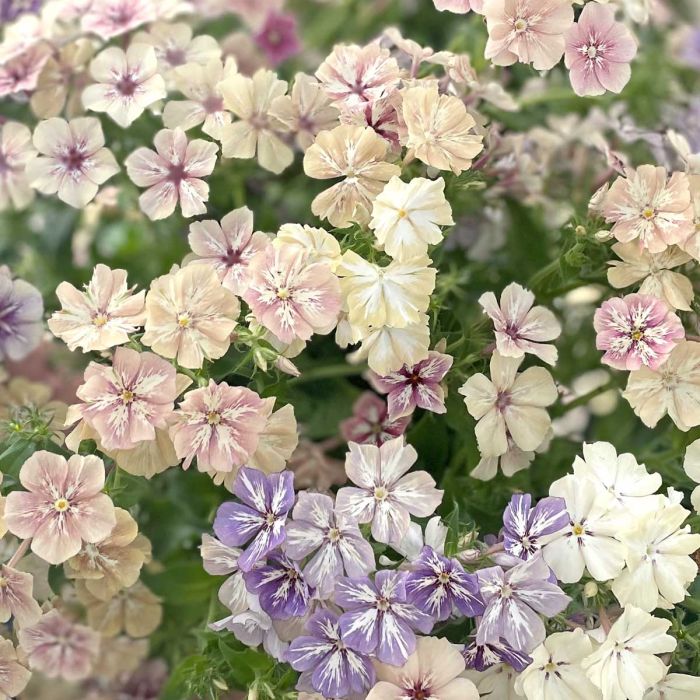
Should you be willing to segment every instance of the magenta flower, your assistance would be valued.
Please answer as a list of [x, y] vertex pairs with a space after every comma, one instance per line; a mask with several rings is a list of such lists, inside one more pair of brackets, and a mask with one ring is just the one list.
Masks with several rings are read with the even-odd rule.
[[35, 623], [41, 615], [41, 609], [33, 596], [33, 575], [20, 571], [3, 564], [0, 568], [0, 623], [5, 623], [12, 617], [15, 624], [19, 626], [24, 626]]
[[589, 3], [584, 6], [577, 22], [566, 32], [565, 64], [570, 70], [570, 80], [575, 92], [581, 96], [600, 95], [607, 90], [616, 93], [620, 93], [629, 80], [631, 74], [630, 63], [637, 51], [637, 44], [626, 26], [620, 22], [616, 22], [614, 10], [610, 6], [597, 3]]
[[392, 419], [410, 415], [417, 407], [440, 415], [446, 412], [444, 401], [445, 395], [441, 382], [453, 364], [453, 358], [449, 355], [434, 351], [430, 351], [427, 358], [410, 367], [406, 364], [402, 369], [381, 377], [372, 371], [369, 380], [376, 391], [387, 394], [388, 414]]
[[176, 383], [176, 372], [174, 366], [151, 352], [140, 353], [128, 348], [120, 347], [115, 350], [112, 367], [92, 362], [85, 370], [85, 383], [78, 388], [77, 395], [84, 403], [71, 407], [68, 420], [80, 417], [98, 433], [102, 447], [107, 450], [136, 448], [141, 442], [156, 440], [156, 428], [167, 429], [167, 419], [173, 411], [174, 402], [179, 392]]
[[207, 213], [205, 204], [209, 195], [209, 186], [201, 179], [211, 174], [215, 165], [218, 149], [216, 144], [200, 139], [189, 141], [184, 131], [177, 128], [160, 130], [154, 137], [155, 151], [144, 147], [139, 148], [126, 158], [125, 163], [129, 177], [137, 186], [149, 188], [139, 197], [140, 208], [153, 221], [171, 216], [179, 202], [183, 217]]
[[114, 507], [110, 498], [101, 492], [104, 486], [105, 473], [103, 461], [95, 456], [72, 455], [68, 461], [62, 456], [45, 451], [40, 451], [33, 454], [20, 469], [19, 481], [28, 491], [14, 491], [8, 494], [5, 506], [5, 522], [10, 532], [23, 539], [32, 538], [31, 549], [35, 554], [51, 564], [59, 564], [76, 555], [80, 550], [83, 542], [93, 543], [101, 541], [110, 534], [116, 523]]
[[262, 26], [253, 37], [258, 47], [263, 51], [271, 65], [275, 66], [300, 52], [301, 46], [298, 35], [296, 18], [291, 13], [280, 13], [273, 10], [267, 16]]
[[208, 386], [190, 391], [184, 397], [178, 409], [173, 415], [174, 423], [169, 430], [178, 458], [184, 459], [183, 468], [187, 470], [196, 456], [199, 471], [215, 469], [219, 472], [231, 471], [245, 463], [256, 450], [260, 434], [267, 424], [263, 409], [264, 403], [257, 393], [243, 387], [232, 387], [224, 382], [217, 384], [211, 379]]
[[364, 392], [353, 405], [353, 416], [340, 422], [340, 431], [344, 441], [365, 444], [371, 444], [379, 446], [392, 439], [403, 435], [410, 421], [410, 416], [390, 418], [387, 405], [383, 400], [371, 392]]
[[86, 626], [72, 623], [54, 609], [46, 613], [35, 625], [19, 630], [18, 637], [21, 646], [28, 656], [30, 668], [39, 671], [50, 678], [62, 678], [69, 681], [77, 681], [85, 678], [90, 674], [93, 663], [98, 654], [100, 638], [99, 633]]
[[617, 369], [628, 370], [636, 370], [643, 366], [656, 369], [665, 361], [666, 357], [685, 336], [685, 332], [678, 316], [670, 310], [664, 302], [654, 296], [639, 294], [631, 294], [621, 298], [613, 298], [605, 301], [594, 315], [594, 327], [597, 333], [596, 346], [599, 350], [604, 350], [603, 362]]

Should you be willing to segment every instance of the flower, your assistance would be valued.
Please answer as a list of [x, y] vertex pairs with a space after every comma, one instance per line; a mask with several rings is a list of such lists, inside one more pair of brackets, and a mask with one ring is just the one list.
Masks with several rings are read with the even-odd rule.
[[646, 426], [653, 428], [667, 412], [680, 431], [687, 431], [692, 427], [700, 424], [700, 342], [681, 341], [671, 352], [662, 366], [657, 369], [645, 367], [630, 373], [626, 389], [622, 394], [627, 400], [634, 411]]
[[158, 72], [155, 51], [151, 46], [133, 42], [125, 52], [117, 47], [109, 47], [96, 56], [90, 64], [90, 72], [96, 83], [90, 85], [83, 91], [82, 100], [86, 109], [97, 112], [106, 112], [120, 127], [127, 128], [142, 114], [147, 107], [157, 101], [166, 97], [165, 81]]
[[244, 579], [248, 591], [259, 596], [259, 602], [262, 609], [273, 619], [285, 619], [302, 617], [308, 610], [313, 592], [297, 564], [285, 554], [273, 552], [268, 557], [268, 564], [261, 566], [257, 566], [244, 574]]
[[429, 87], [417, 86], [405, 90], [403, 94], [402, 113], [407, 129], [406, 147], [422, 162], [440, 170], [450, 170], [457, 175], [470, 167], [473, 159], [483, 148], [482, 142], [483, 136], [472, 133], [476, 124], [474, 119], [467, 111], [461, 99], [452, 95], [439, 94], [436, 86]]
[[238, 547], [249, 543], [238, 560], [238, 565], [241, 571], [246, 572], [251, 571], [254, 565], [282, 543], [286, 539], [285, 523], [294, 501], [293, 476], [292, 472], [287, 471], [277, 474], [266, 475], [255, 469], [244, 467], [239, 471], [233, 486], [233, 492], [243, 503], [227, 502], [219, 507], [214, 523], [215, 534], [224, 545]]
[[552, 483], [549, 490], [550, 495], [565, 499], [571, 526], [543, 547], [543, 557], [560, 581], [567, 583], [579, 582], [586, 568], [593, 579], [599, 581], [606, 581], [618, 575], [624, 565], [626, 548], [619, 538], [621, 522], [614, 512], [615, 501], [588, 479], [570, 474]]
[[303, 672], [299, 685], [305, 677], [312, 687], [325, 697], [343, 697], [351, 693], [360, 693], [368, 689], [374, 682], [375, 674], [369, 657], [355, 651], [348, 647], [337, 618], [331, 611], [320, 611], [310, 618], [306, 625], [309, 636], [300, 636], [293, 640], [286, 655], [286, 659], [295, 670]]
[[676, 309], [689, 310], [695, 293], [690, 280], [684, 275], [670, 270], [691, 261], [692, 257], [676, 246], [670, 246], [660, 253], [653, 254], [644, 249], [640, 249], [639, 245], [633, 241], [628, 243], [616, 243], [611, 248], [621, 260], [610, 261], [607, 276], [609, 284], [616, 288], [624, 288], [643, 280], [639, 290], [640, 294], [658, 297], [670, 307]]
[[251, 466], [267, 473], [282, 471], [295, 450], [299, 441], [296, 419], [294, 413], [294, 407], [290, 404], [285, 405], [273, 412], [275, 400], [273, 396], [263, 399], [264, 406], [262, 412], [267, 421], [260, 435], [258, 446], [255, 452], [250, 458], [249, 462]]
[[[471, 477], [485, 481], [491, 480], [497, 475], [499, 468], [505, 477], [510, 477], [519, 471], [527, 469], [535, 456], [535, 451], [524, 451], [517, 447], [507, 432], [507, 451], [501, 455], [495, 456], [482, 456], [476, 467], [470, 473]], [[541, 452], [549, 443], [551, 436], [551, 428], [540, 446], [536, 449]]]
[[53, 313], [48, 322], [49, 328], [54, 335], [64, 341], [72, 352], [79, 347], [85, 352], [94, 351], [101, 351], [129, 342], [129, 334], [133, 333], [145, 322], [144, 300], [145, 290], [133, 295], [133, 288], [127, 287], [127, 272], [121, 269], [113, 270], [101, 263], [94, 268], [91, 280], [82, 292], [68, 282], [61, 282], [56, 289], [56, 294], [61, 304], [61, 309]]
[[[695, 483], [700, 484], [700, 440], [695, 440], [687, 446], [684, 458], [683, 469], [687, 476]], [[696, 486], [691, 495], [691, 502], [696, 512], [700, 512], [700, 486]]]
[[155, 151], [144, 147], [138, 148], [126, 158], [125, 163], [129, 177], [137, 186], [149, 188], [139, 197], [140, 209], [152, 220], [164, 219], [171, 215], [179, 202], [183, 217], [190, 217], [207, 212], [205, 204], [209, 195], [209, 187], [201, 178], [211, 174], [215, 165], [218, 148], [216, 144], [200, 139], [189, 141], [182, 128], [160, 130], [154, 137]]
[[236, 326], [236, 319], [240, 312], [240, 305], [233, 293], [223, 287], [215, 271], [209, 265], [193, 264], [157, 278], [152, 282], [146, 298], [146, 310], [145, 333], [140, 341], [164, 357], [174, 358], [184, 367], [195, 369], [201, 368], [206, 359], [217, 359], [225, 354], [230, 345], [230, 336]]
[[497, 642], [502, 638], [517, 650], [530, 651], [544, 641], [546, 634], [544, 625], [538, 613], [551, 617], [565, 609], [572, 599], [550, 580], [550, 570], [540, 554], [505, 571], [499, 565], [477, 571], [481, 591], [486, 607], [477, 630], [476, 644]]
[[577, 95], [602, 95], [607, 90], [619, 94], [630, 79], [631, 71], [629, 64], [636, 54], [638, 46], [627, 27], [622, 22], [616, 22], [614, 10], [607, 5], [593, 4], [583, 8], [577, 22], [566, 31], [565, 64], [570, 71], [570, 81]]
[[333, 499], [327, 495], [303, 491], [298, 494], [297, 502], [292, 513], [293, 519], [287, 525], [286, 553], [293, 559], [299, 561], [315, 553], [305, 566], [303, 572], [308, 583], [318, 589], [316, 594], [325, 598], [330, 597], [334, 589], [336, 580], [345, 572], [350, 577], [359, 578], [367, 575], [375, 570], [375, 559], [371, 545], [363, 537], [358, 527], [349, 520], [336, 512]]
[[178, 457], [184, 459], [183, 468], [187, 470], [196, 456], [199, 471], [206, 471], [212, 467], [221, 472], [234, 470], [247, 462], [257, 448], [259, 437], [266, 424], [266, 419], [263, 413], [263, 403], [258, 394], [244, 387], [233, 387], [224, 382], [218, 384], [210, 379], [208, 386], [193, 390], [185, 394], [182, 401], [172, 417], [170, 432]]
[[227, 575], [228, 577], [219, 589], [218, 595], [219, 601], [234, 614], [240, 613], [248, 610], [248, 594], [242, 572], [238, 568], [238, 560], [241, 553], [240, 549], [233, 547], [228, 547], [215, 538], [205, 533], [202, 537], [202, 543], [200, 547], [204, 570], [211, 575]]
[[321, 131], [306, 152], [303, 161], [304, 171], [308, 177], [322, 180], [340, 178], [344, 179], [315, 197], [312, 203], [312, 212], [321, 218], [327, 219], [335, 228], [347, 228], [355, 221], [360, 224], [368, 224], [373, 200], [382, 190], [387, 181], [400, 174], [400, 168], [396, 165], [386, 162], [388, 143], [368, 127], [347, 125], [343, 124], [329, 131]]
[[104, 147], [105, 141], [100, 121], [93, 117], [82, 117], [67, 121], [57, 117], [40, 122], [34, 130], [33, 143], [40, 155], [27, 163], [26, 175], [30, 185], [44, 194], [57, 194], [59, 199], [76, 208], [81, 209], [96, 196], [100, 185], [117, 173], [120, 169], [111, 151]]
[[552, 423], [544, 407], [551, 405], [557, 399], [557, 389], [549, 372], [542, 367], [531, 367], [520, 373], [516, 372], [524, 358], [515, 358], [504, 357], [494, 351], [490, 363], [491, 380], [481, 373], [472, 375], [459, 390], [471, 415], [478, 420], [475, 431], [480, 452], [485, 456], [496, 456], [504, 454], [508, 449], [508, 433], [520, 450], [529, 451], [537, 449], [544, 439]]
[[0, 568], [0, 622], [6, 623], [13, 617], [13, 625], [20, 627], [34, 624], [41, 615], [41, 609], [33, 596], [33, 576], [29, 573], [22, 572], [3, 564]]
[[95, 34], [105, 41], [114, 37], [128, 32], [142, 25], [156, 20], [156, 7], [152, 0], [93, 0], [82, 17], [81, 24], [83, 31]]
[[644, 700], [690, 700], [700, 692], [700, 677], [683, 674], [674, 673], [670, 673], [649, 689], [643, 697]]
[[30, 669], [39, 671], [50, 678], [63, 678], [70, 681], [77, 681], [85, 678], [90, 674], [92, 665], [96, 659], [99, 647], [99, 634], [86, 626], [72, 623], [57, 610], [53, 609], [42, 616], [39, 621], [30, 627], [25, 627], [18, 632], [20, 646], [27, 653]]
[[22, 360], [28, 355], [39, 345], [43, 331], [43, 325], [42, 321], [44, 309], [42, 295], [34, 286], [21, 279], [12, 279], [8, 271], [0, 268], [0, 361], [7, 359], [14, 361]]
[[414, 631], [429, 633], [433, 626], [433, 619], [407, 601], [404, 584], [405, 572], [381, 570], [377, 573], [374, 582], [367, 578], [342, 578], [336, 584], [334, 600], [344, 611], [339, 620], [340, 629], [346, 644], [356, 651], [375, 655], [379, 662], [400, 666], [404, 664], [416, 648], [416, 638]]
[[295, 16], [290, 13], [281, 13], [273, 10], [268, 13], [264, 22], [253, 37], [257, 46], [262, 50], [270, 64], [275, 66], [300, 52], [302, 48], [297, 31], [297, 22]]
[[405, 365], [397, 371], [381, 376], [372, 372], [369, 380], [375, 390], [387, 395], [388, 415], [392, 419], [410, 415], [417, 408], [440, 414], [446, 413], [444, 401], [445, 392], [440, 383], [444, 378], [452, 365], [454, 359], [449, 355], [435, 351], [430, 351], [427, 358], [411, 366]]
[[12, 121], [8, 121], [0, 127], [0, 211], [4, 211], [11, 206], [17, 210], [25, 208], [34, 199], [34, 193], [29, 184], [26, 169], [27, 163], [35, 157], [36, 151], [32, 144], [32, 133], [25, 125]]
[[475, 574], [466, 573], [460, 563], [455, 559], [450, 559], [440, 554], [427, 544], [422, 549], [419, 557], [412, 565], [406, 578], [405, 584], [407, 600], [423, 612], [431, 616], [435, 622], [444, 621], [452, 615], [456, 608], [462, 616], [473, 617], [483, 614], [485, 607], [479, 591], [478, 581]]
[[473, 682], [460, 676], [465, 669], [465, 661], [455, 646], [445, 638], [423, 637], [417, 640], [415, 651], [402, 667], [381, 663], [376, 665], [378, 683], [370, 690], [366, 700], [388, 700], [430, 698], [449, 700], [453, 698], [461, 700], [478, 700], [479, 694]]
[[474, 636], [471, 643], [464, 647], [462, 654], [465, 660], [467, 668], [482, 672], [498, 664], [504, 663], [509, 665], [516, 671], [522, 671], [532, 663], [532, 658], [524, 652], [515, 650], [503, 641], [496, 643], [477, 644]]
[[0, 62], [0, 97], [14, 96], [20, 93], [30, 93], [36, 88], [41, 72], [51, 54], [51, 50], [48, 44], [37, 40], [19, 52], [13, 57]]
[[438, 11], [446, 11], [458, 14], [464, 14], [471, 10], [475, 12], [480, 12], [483, 4], [483, 0], [433, 0], [435, 7]]
[[317, 70], [316, 75], [326, 93], [340, 109], [345, 111], [373, 103], [396, 90], [400, 80], [399, 66], [387, 48], [381, 48], [376, 42], [363, 47], [351, 44], [337, 45]]
[[592, 654], [581, 661], [586, 674], [596, 687], [602, 691], [603, 700], [613, 700], [622, 697], [632, 700], [642, 700], [645, 691], [663, 678], [667, 671], [666, 666], [662, 660], [654, 655], [673, 651], [677, 643], [673, 637], [665, 633], [671, 625], [671, 620], [654, 618], [650, 614], [631, 605], [626, 606], [622, 614], [611, 628], [604, 642]]
[[318, 443], [302, 438], [292, 453], [288, 467], [295, 475], [295, 483], [301, 488], [310, 488], [323, 492], [329, 491], [333, 485], [341, 485], [347, 482], [343, 461], [325, 455], [325, 450], [337, 447], [335, 439], [331, 439]]
[[514, 494], [504, 512], [503, 519], [504, 526], [503, 535], [504, 546], [507, 553], [525, 560], [529, 559], [542, 549], [543, 545], [552, 540], [555, 535], [570, 524], [565, 502], [562, 498], [552, 497], [540, 499], [535, 507], [531, 507], [531, 494]]
[[372, 218], [368, 224], [374, 231], [378, 242], [392, 257], [402, 262], [427, 254], [429, 244], [439, 244], [444, 236], [439, 227], [453, 225], [452, 210], [444, 195], [444, 179], [429, 180], [425, 178], [414, 178], [406, 183], [396, 176], [391, 178], [379, 195], [375, 198], [372, 210]]
[[23, 692], [29, 681], [31, 673], [18, 659], [17, 653], [11, 640], [7, 639], [0, 639], [0, 698], [3, 700], [9, 700], [9, 698], [19, 697]]
[[249, 282], [242, 295], [258, 321], [267, 328], [282, 342], [290, 343], [296, 339], [309, 340], [314, 333], [327, 334], [335, 327], [341, 302], [339, 281], [326, 263], [310, 262], [306, 253], [295, 246], [270, 246], [254, 255], [248, 266]]
[[484, 55], [496, 65], [508, 66], [516, 62], [531, 63], [536, 70], [548, 70], [558, 63], [565, 49], [565, 34], [572, 25], [574, 17], [573, 9], [569, 0], [519, 0], [515, 2], [504, 0], [484, 0], [483, 11], [486, 21], [489, 35]]
[[335, 272], [341, 260], [341, 249], [338, 240], [323, 228], [316, 228], [304, 225], [288, 223], [282, 225], [272, 242], [275, 247], [295, 247], [306, 251], [310, 263], [324, 262]]
[[275, 99], [285, 94], [287, 89], [287, 82], [278, 79], [276, 74], [269, 70], [259, 69], [252, 77], [236, 74], [229, 76], [220, 83], [224, 104], [240, 120], [222, 128], [219, 135], [222, 145], [222, 157], [251, 159], [257, 155], [260, 166], [278, 175], [293, 162], [293, 151], [279, 136], [286, 131], [286, 127], [271, 114], [271, 105]]
[[68, 461], [61, 456], [43, 450], [34, 453], [22, 466], [19, 473], [19, 481], [28, 491], [14, 491], [7, 495], [4, 518], [9, 531], [23, 539], [32, 538], [31, 549], [35, 554], [51, 564], [60, 564], [79, 552], [83, 542], [97, 542], [109, 535], [116, 522], [114, 507], [110, 498], [101, 492], [104, 485], [105, 474], [103, 461], [95, 456], [72, 455]]
[[340, 431], [344, 440], [361, 444], [372, 444], [379, 446], [389, 440], [403, 435], [410, 421], [410, 417], [396, 418], [389, 418], [386, 403], [381, 399], [371, 392], [363, 392], [353, 406], [353, 416], [340, 422]]
[[546, 341], [555, 340], [561, 334], [561, 326], [552, 312], [543, 306], [533, 306], [535, 297], [532, 292], [513, 282], [504, 289], [498, 303], [493, 292], [483, 293], [479, 299], [479, 303], [493, 322], [498, 353], [505, 357], [521, 357], [526, 353], [531, 353], [551, 365], [555, 364], [558, 356], [557, 349]]
[[656, 369], [663, 363], [678, 341], [686, 337], [682, 323], [676, 314], [669, 310], [665, 303], [655, 297], [638, 294], [630, 294], [621, 298], [617, 297], [606, 300], [594, 315], [594, 327], [597, 333], [596, 340], [597, 349], [606, 351], [601, 361], [617, 369], [628, 370], [636, 370], [643, 366]]
[[684, 172], [674, 172], [669, 177], [664, 167], [649, 165], [643, 165], [635, 170], [630, 168], [625, 170], [625, 176], [618, 177], [605, 195], [602, 204], [602, 214], [608, 223], [614, 223], [610, 233], [619, 241], [625, 243], [635, 240], [651, 254], [663, 252], [669, 245], [680, 243], [696, 231], [693, 220], [694, 214], [688, 177]]
[[580, 628], [572, 631], [550, 634], [544, 642], [533, 651], [531, 664], [522, 671], [516, 682], [516, 691], [529, 700], [538, 700], [545, 697], [553, 697], [570, 698], [574, 700], [590, 700], [599, 696], [599, 691], [587, 677], [580, 665], [581, 661], [592, 653], [593, 647], [591, 640]]
[[409, 528], [410, 516], [425, 517], [431, 516], [442, 500], [443, 491], [436, 489], [434, 480], [425, 470], [405, 475], [417, 458], [417, 452], [412, 446], [404, 444], [403, 437], [387, 441], [382, 446], [350, 444], [345, 466], [348, 477], [358, 487], [344, 487], [338, 491], [336, 501], [336, 513], [350, 517], [353, 522], [363, 523], [372, 522], [372, 536], [376, 541], [389, 544], [400, 543]]

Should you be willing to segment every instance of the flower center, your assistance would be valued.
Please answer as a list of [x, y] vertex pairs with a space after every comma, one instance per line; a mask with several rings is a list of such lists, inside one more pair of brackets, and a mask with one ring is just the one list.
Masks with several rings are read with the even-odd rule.
[[275, 524], [276, 520], [276, 517], [274, 513], [267, 513], [266, 518], [266, 522], [267, 526], [271, 527]]
[[577, 523], [573, 525], [572, 530], [573, 534], [578, 537], [579, 536], [583, 535], [585, 531], [584, 527], [581, 524]]
[[218, 412], [214, 411], [210, 411], [207, 415], [207, 420], [210, 425], [218, 425], [221, 420], [221, 416]]
[[496, 406], [499, 411], [504, 411], [510, 404], [510, 396], [509, 392], [499, 392], [496, 399]]
[[68, 510], [70, 506], [70, 504], [68, 500], [64, 498], [58, 498], [54, 503], [54, 507], [56, 511], [60, 512], [64, 512]]
[[8, 580], [4, 577], [0, 577], [0, 588], [4, 588], [8, 586]]
[[99, 314], [94, 317], [92, 322], [95, 327], [100, 328], [104, 326], [108, 322], [108, 317], [104, 314]]
[[632, 340], [639, 342], [640, 341], [644, 338], [644, 331], [640, 329], [636, 329], [631, 332], [631, 336]]
[[121, 399], [124, 404], [127, 404], [133, 401], [134, 397], [134, 393], [130, 390], [124, 389], [121, 394]]
[[524, 31], [528, 28], [528, 21], [523, 18], [518, 18], [514, 23], [514, 28], [516, 32], [520, 33]]
[[512, 587], [508, 584], [504, 584], [501, 589], [501, 597], [506, 599], [511, 597], [513, 592]]
[[407, 689], [407, 697], [413, 700], [429, 700], [431, 697], [430, 688], [425, 688], [421, 682], [415, 684], [413, 688]]
[[138, 84], [131, 75], [124, 75], [116, 84], [115, 86], [117, 90], [121, 95], [126, 97], [133, 96], [136, 91]]
[[177, 315], [177, 321], [178, 325], [182, 328], [187, 328], [190, 324], [191, 319], [188, 313], [184, 312]]
[[389, 494], [387, 490], [384, 486], [377, 486], [374, 491], [374, 498], [378, 501], [385, 501]]
[[555, 672], [557, 668], [557, 664], [556, 664], [550, 660], [549, 662], [542, 667], [545, 672], [547, 673], [551, 673]]
[[403, 209], [399, 209], [397, 213], [398, 217], [400, 218], [404, 218], [407, 216], [407, 212]]
[[337, 543], [341, 538], [340, 531], [336, 528], [331, 528], [328, 532], [327, 536], [328, 540], [332, 543]]
[[596, 57], [598, 53], [598, 48], [594, 45], [590, 45], [587, 47], [585, 47], [585, 52], [588, 57], [592, 59]]
[[165, 51], [164, 56], [166, 62], [171, 66], [178, 66], [182, 65], [186, 63], [186, 55], [185, 51], [181, 48], [177, 47], [170, 47]]
[[75, 147], [71, 147], [67, 151], [60, 159], [65, 169], [70, 172], [82, 172], [86, 159], [85, 154]]
[[284, 287], [277, 289], [276, 295], [279, 299], [284, 300], [288, 299], [290, 298], [290, 294], [289, 290], [285, 287]]
[[449, 573], [445, 572], [441, 572], [438, 576], [437, 579], [440, 585], [447, 585], [450, 581], [450, 577]]
[[386, 599], [382, 597], [378, 599], [377, 604], [377, 610], [384, 612], [388, 611], [390, 608], [390, 602]]
[[169, 172], [168, 179], [173, 182], [179, 185], [182, 181], [188, 178], [188, 173], [186, 168], [184, 164], [180, 163], [176, 163], [169, 166]]
[[654, 218], [655, 212], [653, 208], [651, 207], [645, 207], [642, 212], [642, 217], [647, 220], [650, 220]]

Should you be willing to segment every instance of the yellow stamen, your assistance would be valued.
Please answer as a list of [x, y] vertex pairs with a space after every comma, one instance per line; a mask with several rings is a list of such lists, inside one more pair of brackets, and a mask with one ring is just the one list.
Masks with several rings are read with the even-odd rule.
[[64, 498], [58, 498], [54, 503], [54, 509], [60, 512], [65, 512], [71, 506], [68, 500]]
[[131, 391], [126, 389], [122, 391], [121, 398], [124, 404], [129, 403], [134, 400], [134, 393]]
[[102, 327], [107, 323], [108, 319], [104, 314], [97, 314], [93, 319], [93, 325], [98, 328]]
[[647, 220], [651, 220], [654, 217], [655, 213], [654, 209], [650, 207], [645, 207], [642, 212], [642, 216]]

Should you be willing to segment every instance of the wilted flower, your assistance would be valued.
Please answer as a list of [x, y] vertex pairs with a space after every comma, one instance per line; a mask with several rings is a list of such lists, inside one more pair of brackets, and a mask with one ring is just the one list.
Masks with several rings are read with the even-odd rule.
[[371, 392], [364, 392], [353, 406], [353, 416], [342, 421], [339, 426], [342, 437], [348, 442], [355, 442], [361, 444], [372, 444], [379, 446], [389, 440], [403, 435], [410, 421], [410, 417], [389, 417], [386, 402], [381, 399]]
[[32, 144], [32, 133], [25, 125], [12, 121], [8, 121], [0, 127], [0, 212], [11, 207], [18, 210], [25, 208], [34, 199], [34, 193], [29, 184], [26, 168], [27, 163], [37, 154]]
[[18, 659], [17, 653], [11, 640], [7, 639], [0, 639], [0, 699], [5, 700], [11, 698], [18, 697], [22, 694], [32, 674]]
[[13, 625], [24, 627], [35, 623], [41, 615], [41, 609], [33, 595], [33, 577], [30, 573], [22, 572], [3, 564], [0, 568], [0, 623], [7, 623], [12, 617]]
[[264, 22], [253, 37], [257, 45], [264, 53], [269, 63], [274, 66], [299, 53], [302, 49], [297, 30], [297, 22], [295, 16], [290, 13], [281, 13], [271, 9]]
[[89, 5], [86, 13], [82, 16], [81, 25], [83, 31], [96, 34], [104, 41], [128, 32], [142, 25], [157, 20], [156, 8], [153, 0], [93, 0]]
[[43, 299], [39, 291], [32, 285], [21, 279], [12, 279], [8, 270], [0, 268], [0, 361], [7, 359], [14, 361], [22, 360], [40, 344], [43, 327], [42, 320], [43, 314]]

